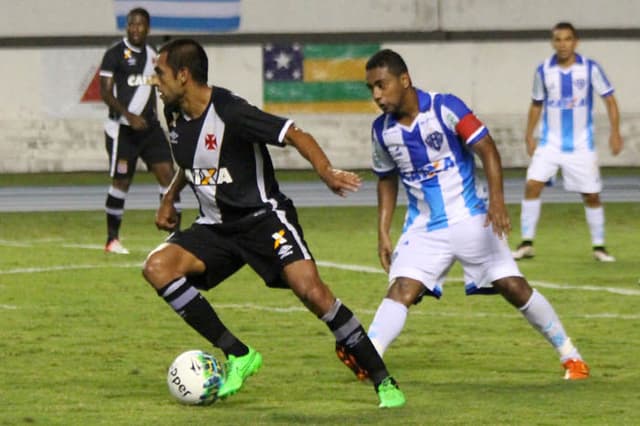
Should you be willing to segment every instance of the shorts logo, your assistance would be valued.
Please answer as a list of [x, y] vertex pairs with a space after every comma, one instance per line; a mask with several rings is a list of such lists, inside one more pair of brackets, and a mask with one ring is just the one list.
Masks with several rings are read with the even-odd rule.
[[274, 250], [281, 246], [283, 244], [287, 243], [287, 241], [284, 237], [285, 231], [281, 230], [277, 232], [272, 234], [272, 238], [274, 239]]
[[171, 144], [177, 144], [179, 135], [178, 134], [175, 130], [172, 130], [169, 134], [169, 140]]
[[428, 134], [425, 140], [425, 143], [431, 148], [439, 151], [442, 146], [443, 140], [443, 134], [439, 132], [435, 132]]
[[292, 246], [288, 244], [285, 244], [281, 246], [279, 251], [278, 252], [278, 256], [281, 258], [279, 259], [283, 259], [293, 253], [293, 248]]
[[128, 170], [128, 161], [126, 160], [118, 160], [116, 167], [116, 170], [118, 174], [127, 174]]

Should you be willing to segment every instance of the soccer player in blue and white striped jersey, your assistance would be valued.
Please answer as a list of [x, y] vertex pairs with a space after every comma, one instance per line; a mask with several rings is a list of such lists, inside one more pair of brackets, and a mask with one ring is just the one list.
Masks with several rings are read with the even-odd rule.
[[[533, 157], [527, 171], [525, 192], [521, 213], [521, 226], [522, 242], [513, 253], [515, 259], [529, 258], [534, 256], [533, 243], [541, 208], [540, 196], [546, 182], [553, 179], [560, 167], [565, 190], [581, 193], [584, 202], [586, 219], [590, 230], [594, 257], [598, 261], [611, 262], [616, 260], [605, 250], [604, 223], [604, 211], [599, 195], [602, 188], [597, 156], [594, 145], [594, 127], [593, 118], [594, 92], [604, 99], [610, 124], [610, 149], [616, 156], [624, 146], [619, 130], [619, 114], [613, 88], [600, 65], [593, 60], [576, 53], [578, 38], [575, 28], [569, 22], [562, 22], [553, 27], [552, 34], [552, 44], [556, 53], [537, 67], [534, 77], [532, 101], [529, 111], [526, 132], [527, 153]], [[540, 137], [536, 140], [534, 132], [542, 115]]]
[[[589, 375], [589, 368], [567, 334], [553, 307], [541, 293], [531, 288], [512, 257], [505, 238], [511, 228], [509, 216], [504, 203], [501, 159], [489, 130], [461, 99], [452, 94], [423, 91], [413, 86], [406, 64], [400, 55], [386, 48], [372, 56], [366, 64], [366, 79], [374, 100], [383, 112], [372, 124], [373, 170], [378, 177], [378, 253], [382, 266], [388, 274], [389, 290], [378, 308], [367, 334], [381, 355], [403, 330], [409, 308], [422, 300], [423, 296], [442, 297], [446, 277], [454, 262], [460, 262], [464, 271], [465, 291], [467, 295], [497, 293], [519, 310], [526, 320], [547, 339], [557, 352], [565, 370], [565, 380], [586, 379]], [[390, 235], [392, 219], [396, 206], [399, 183], [405, 187], [409, 203], [401, 236], [393, 249]], [[481, 159], [487, 179], [489, 194], [488, 206], [475, 190], [474, 154]]]

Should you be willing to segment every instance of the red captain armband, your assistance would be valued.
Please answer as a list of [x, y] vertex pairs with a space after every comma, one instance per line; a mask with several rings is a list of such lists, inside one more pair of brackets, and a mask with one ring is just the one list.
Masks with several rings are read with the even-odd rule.
[[468, 141], [471, 136], [485, 125], [473, 114], [469, 113], [460, 120], [456, 126], [455, 130], [462, 138], [465, 142]]

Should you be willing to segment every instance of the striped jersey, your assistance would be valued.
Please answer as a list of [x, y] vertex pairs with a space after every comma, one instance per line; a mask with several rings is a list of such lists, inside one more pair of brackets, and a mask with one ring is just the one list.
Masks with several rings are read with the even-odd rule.
[[269, 114], [255, 107], [226, 89], [214, 86], [209, 104], [200, 117], [189, 117], [169, 106], [165, 107], [165, 115], [169, 128], [169, 139], [175, 161], [184, 171], [188, 183], [193, 190], [199, 204], [199, 215], [195, 223], [206, 224], [216, 224], [229, 223], [279, 208], [290, 200], [280, 192], [267, 145], [285, 146], [284, 137], [293, 121]]
[[583, 150], [594, 151], [593, 98], [594, 91], [602, 97], [610, 96], [614, 91], [603, 70], [597, 62], [580, 55], [576, 54], [576, 60], [570, 67], [562, 68], [557, 64], [557, 56], [553, 55], [538, 66], [535, 73], [532, 94], [533, 101], [543, 103], [543, 113], [541, 124], [539, 146], [549, 145], [565, 152], [571, 152]]
[[415, 226], [426, 227], [428, 231], [445, 228], [468, 217], [486, 213], [485, 203], [476, 193], [474, 156], [469, 147], [488, 135], [488, 130], [476, 117], [463, 101], [454, 95], [426, 92], [416, 89], [419, 103], [419, 113], [409, 128], [395, 120], [392, 114], [383, 114], [374, 121], [372, 128], [372, 143], [373, 171], [380, 177], [393, 173], [398, 174], [405, 188], [408, 198], [408, 208], [405, 219], [404, 230]]
[[[125, 38], [110, 47], [104, 54], [99, 73], [100, 77], [112, 77], [114, 82], [113, 89], [114, 97], [132, 113], [143, 117], [148, 121], [157, 121], [156, 98], [156, 92], [155, 87], [151, 85], [151, 77], [155, 74], [154, 67], [154, 61], [157, 55], [155, 50], [146, 44], [140, 48], [133, 45]], [[130, 125], [124, 116], [119, 116], [115, 111], [109, 110], [109, 118], [122, 124]]]

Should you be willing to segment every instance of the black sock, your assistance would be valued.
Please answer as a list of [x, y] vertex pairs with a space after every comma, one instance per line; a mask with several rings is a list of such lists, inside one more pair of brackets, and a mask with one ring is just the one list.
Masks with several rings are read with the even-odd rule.
[[199, 333], [213, 345], [221, 349], [227, 355], [241, 356], [248, 353], [249, 349], [226, 328], [219, 318], [210, 304], [201, 294], [198, 290], [189, 283], [185, 277], [180, 277], [157, 291], [160, 296], [195, 330]]
[[354, 356], [358, 365], [367, 371], [376, 388], [389, 374], [383, 361], [374, 347], [361, 324], [351, 311], [337, 299], [333, 307], [321, 319], [326, 322], [336, 339], [337, 343], [345, 346], [349, 353]]
[[107, 235], [108, 233], [107, 243], [114, 239], [117, 239], [119, 235], [119, 231], [124, 211], [125, 198], [121, 198], [122, 194], [122, 191], [117, 191], [110, 188], [105, 203], [105, 209], [107, 220]]

